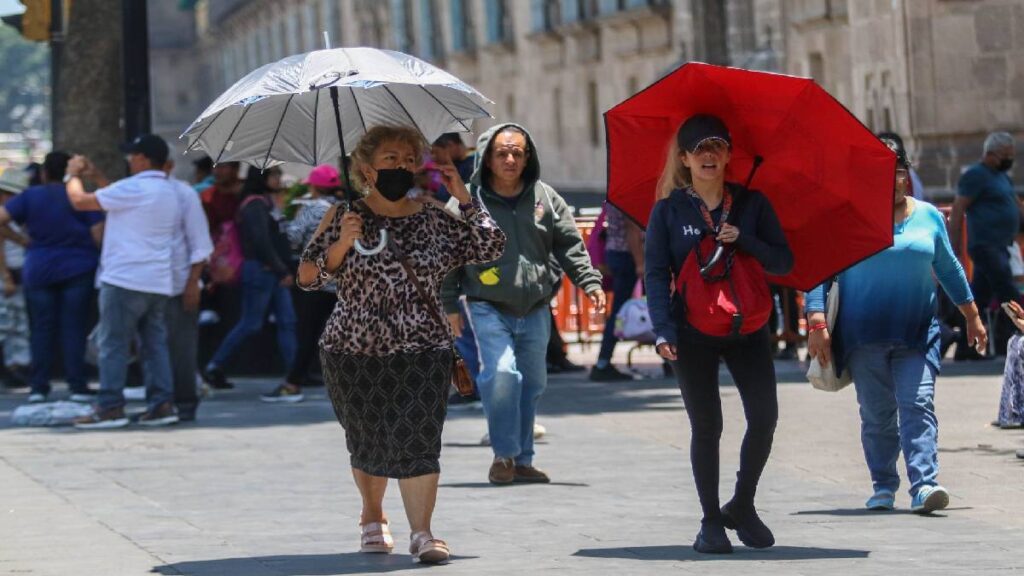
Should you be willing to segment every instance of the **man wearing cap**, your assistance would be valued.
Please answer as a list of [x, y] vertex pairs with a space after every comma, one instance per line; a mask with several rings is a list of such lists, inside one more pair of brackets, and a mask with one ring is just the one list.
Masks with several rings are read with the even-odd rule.
[[[99, 359], [100, 389], [94, 414], [74, 421], [77, 429], [101, 429], [122, 427], [130, 423], [124, 411], [125, 400], [123, 394], [133, 339], [138, 332], [143, 342], [139, 351], [146, 375], [148, 410], [138, 419], [141, 425], [160, 426], [177, 422], [167, 337], [166, 308], [174, 290], [172, 245], [175, 241], [182, 211], [178, 195], [163, 169], [169, 157], [169, 148], [161, 137], [146, 134], [138, 137], [123, 147], [131, 176], [109, 185], [84, 156], [74, 156], [69, 163], [65, 177], [68, 199], [77, 210], [104, 210], [107, 215], [98, 280], [100, 287]], [[85, 191], [81, 176], [88, 176], [102, 186], [94, 194]]]

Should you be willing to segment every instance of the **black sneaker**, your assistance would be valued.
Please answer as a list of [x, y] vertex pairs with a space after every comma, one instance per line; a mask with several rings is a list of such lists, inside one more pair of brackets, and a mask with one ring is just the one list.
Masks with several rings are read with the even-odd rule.
[[273, 403], [296, 403], [304, 401], [304, 396], [301, 387], [285, 383], [278, 386], [269, 393], [261, 394], [260, 398], [262, 402]]
[[613, 365], [609, 363], [609, 364], [602, 368], [596, 366], [592, 368], [589, 377], [590, 381], [601, 382], [627, 381], [633, 379], [631, 375], [621, 372]]
[[721, 508], [722, 519], [725, 527], [736, 531], [739, 538], [746, 546], [753, 548], [768, 548], [775, 544], [774, 536], [768, 527], [761, 521], [754, 508], [736, 506], [732, 501]]
[[693, 545], [694, 550], [700, 553], [713, 554], [730, 554], [734, 551], [732, 545], [729, 540], [724, 527], [721, 521], [711, 520], [702, 520], [701, 525], [701, 529], [697, 536]]
[[548, 363], [547, 370], [550, 373], [567, 373], [582, 372], [586, 370], [584, 366], [577, 365], [565, 358], [564, 359]]
[[201, 371], [201, 376], [205, 383], [214, 389], [223, 390], [233, 389], [234, 385], [226, 379], [226, 377], [222, 369], [218, 368], [214, 368]]

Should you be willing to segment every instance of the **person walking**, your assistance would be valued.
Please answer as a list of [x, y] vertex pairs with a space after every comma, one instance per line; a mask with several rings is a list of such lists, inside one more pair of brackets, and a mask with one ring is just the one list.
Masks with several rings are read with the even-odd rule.
[[[260, 400], [270, 403], [295, 403], [304, 400], [302, 388], [317, 354], [317, 344], [337, 301], [337, 287], [331, 282], [314, 291], [299, 290], [292, 293], [297, 317], [297, 349], [294, 362], [284, 382], [270, 392], [261, 395]], [[340, 177], [336, 168], [329, 165], [319, 165], [309, 174], [304, 183], [309, 190], [307, 194], [293, 202], [298, 204], [298, 209], [293, 220], [287, 223], [285, 230], [293, 252], [300, 254], [312, 239], [326, 213], [336, 202], [335, 192], [341, 187]]]
[[[806, 309], [809, 330], [808, 353], [824, 367], [834, 362], [837, 375], [848, 368], [854, 382], [860, 408], [862, 445], [874, 492], [864, 505], [871, 510], [892, 510], [900, 480], [896, 464], [902, 448], [910, 482], [911, 510], [924, 514], [947, 507], [950, 494], [938, 482], [938, 424], [934, 407], [935, 382], [940, 366], [940, 331], [936, 313], [936, 279], [967, 320], [967, 341], [978, 350], [987, 346], [987, 337], [964, 272], [949, 241], [944, 217], [933, 205], [907, 196], [910, 164], [905, 154], [899, 151], [895, 185], [893, 246], [859, 263], [838, 275], [836, 283], [824, 283], [807, 294]], [[839, 309], [835, 326], [827, 325], [825, 311], [828, 291], [839, 289]]]
[[286, 373], [292, 369], [297, 347], [295, 327], [296, 319], [289, 289], [295, 281], [290, 262], [290, 248], [277, 220], [273, 216], [274, 205], [271, 195], [280, 188], [281, 171], [278, 167], [262, 170], [250, 167], [242, 192], [243, 199], [238, 212], [238, 227], [244, 260], [242, 268], [242, 311], [240, 320], [225, 337], [202, 372], [202, 377], [211, 387], [223, 389], [228, 387], [224, 368], [245, 341], [263, 328], [268, 309], [273, 312], [279, 352], [282, 358]]
[[178, 196], [180, 217], [175, 227], [172, 245], [172, 296], [169, 301], [167, 315], [168, 345], [171, 363], [175, 403], [180, 421], [189, 422], [194, 420], [200, 402], [197, 389], [199, 330], [198, 318], [201, 295], [201, 276], [206, 262], [213, 250], [208, 223], [199, 196], [189, 184], [171, 177], [174, 167], [174, 161], [169, 159], [163, 168]]
[[[325, 383], [337, 416], [344, 429], [354, 478], [362, 498], [360, 551], [390, 553], [394, 545], [382, 504], [389, 477], [398, 479], [411, 529], [409, 552], [422, 563], [441, 563], [451, 557], [448, 544], [434, 536], [431, 526], [440, 469], [441, 438], [453, 360], [452, 333], [440, 310], [439, 288], [447, 273], [458, 266], [496, 260], [505, 248], [505, 236], [478, 200], [472, 200], [453, 165], [440, 166], [445, 185], [459, 202], [461, 219], [431, 203], [420, 203], [406, 196], [426, 146], [418, 132], [405, 127], [377, 126], [366, 132], [352, 152], [352, 181], [366, 196], [349, 211], [331, 207], [302, 256], [297, 281], [302, 289], [315, 290], [336, 281], [338, 300], [320, 342]], [[363, 238], [377, 240], [381, 230], [387, 230], [388, 240], [383, 252], [371, 256], [358, 248]]]
[[[731, 153], [731, 136], [723, 120], [711, 115], [694, 115], [681, 124], [672, 142], [658, 189], [660, 198], [652, 210], [645, 241], [645, 274], [649, 311], [657, 339], [655, 348], [661, 357], [673, 363], [691, 427], [690, 459], [703, 516], [693, 548], [702, 553], [732, 553], [732, 545], [724, 529], [735, 529], [740, 540], [749, 547], [762, 548], [774, 545], [774, 536], [757, 514], [754, 501], [758, 483], [769, 457], [778, 415], [776, 380], [767, 327], [771, 299], [765, 273], [785, 275], [793, 266], [793, 257], [773, 208], [764, 195], [724, 180]], [[733, 499], [719, 508], [719, 443], [723, 425], [718, 376], [720, 360], [724, 360], [739, 392], [747, 422]], [[758, 300], [735, 302], [750, 324], [744, 332], [733, 328], [727, 336], [708, 332], [704, 318], [695, 316], [703, 310], [690, 306], [689, 301], [727, 279], [733, 286], [740, 264]], [[727, 272], [716, 278], [686, 276], [696, 257], [697, 266], [719, 274], [708, 251], [708, 263], [701, 256], [700, 244], [708, 237], [730, 253], [723, 257]], [[677, 284], [675, 296], [669, 296], [674, 277], [686, 282]]]
[[[967, 222], [967, 252], [973, 264], [973, 282], [971, 288], [980, 311], [988, 310], [994, 296], [1000, 303], [1020, 300], [1020, 295], [1013, 281], [1008, 248], [1012, 245], [1020, 229], [1020, 221], [1024, 206], [1014, 190], [1013, 183], [1007, 173], [1014, 164], [1015, 140], [1008, 132], [993, 132], [984, 140], [982, 160], [967, 169], [960, 178], [950, 218], [949, 233], [953, 248], [959, 253], [961, 249], [961, 235], [965, 214]], [[957, 359], [979, 358], [984, 351], [972, 352], [962, 338], [957, 351]], [[995, 337], [997, 344], [1007, 341], [1012, 330], [993, 331], [996, 335], [1006, 331], [1005, 338]]]
[[[142, 425], [159, 426], [177, 423], [167, 334], [166, 313], [168, 301], [173, 293], [172, 246], [181, 217], [178, 196], [163, 169], [170, 150], [162, 137], [147, 134], [139, 136], [123, 148], [132, 176], [109, 185], [103, 177], [84, 156], [75, 156], [68, 164], [66, 180], [67, 197], [76, 210], [107, 212], [101, 257], [99, 345], [100, 388], [94, 413], [74, 421], [75, 428], [84, 429], [106, 429], [126, 426], [129, 422], [124, 410], [124, 390], [132, 345], [137, 333], [141, 336], [140, 356], [144, 365], [148, 408], [138, 421]], [[102, 186], [94, 193], [86, 192], [81, 178], [85, 174]]]
[[551, 330], [551, 316], [548, 304], [552, 294], [554, 279], [549, 262], [554, 256], [577, 286], [584, 290], [598, 312], [604, 312], [605, 302], [600, 273], [593, 268], [568, 204], [551, 187], [540, 180], [540, 159], [532, 139], [523, 126], [504, 122], [485, 132], [478, 140], [478, 159], [472, 182], [476, 200], [483, 204], [510, 240], [501, 258], [464, 267], [449, 278], [443, 291], [446, 312], [457, 335], [461, 326], [458, 304], [459, 294], [465, 294], [469, 303], [469, 314], [480, 352], [481, 368], [477, 384], [483, 402], [493, 456], [487, 479], [494, 484], [510, 484], [514, 482], [550, 482], [548, 475], [534, 466], [534, 425], [538, 403], [547, 383], [546, 356]]
[[0, 207], [0, 223], [9, 239], [21, 236], [10, 231], [10, 222], [17, 223], [29, 235], [22, 272], [22, 283], [29, 316], [31, 365], [29, 402], [45, 402], [51, 392], [51, 371], [54, 364], [54, 353], [58, 345], [63, 362], [64, 376], [70, 389], [70, 400], [89, 403], [95, 399], [95, 394], [88, 388], [85, 355], [94, 291], [95, 274], [100, 258], [99, 246], [103, 235], [104, 214], [97, 210], [78, 213], [70, 202], [63, 182], [70, 156], [59, 150], [45, 155], [42, 171], [42, 184], [30, 187]]
[[624, 304], [630, 299], [638, 281], [643, 275], [644, 266], [643, 249], [643, 231], [614, 206], [606, 204], [605, 248], [604, 257], [612, 278], [613, 303], [610, 311], [607, 315], [597, 362], [590, 372], [590, 380], [595, 381], [613, 381], [629, 380], [633, 377], [620, 371], [611, 363], [615, 347], [618, 342], [615, 332], [616, 317]]

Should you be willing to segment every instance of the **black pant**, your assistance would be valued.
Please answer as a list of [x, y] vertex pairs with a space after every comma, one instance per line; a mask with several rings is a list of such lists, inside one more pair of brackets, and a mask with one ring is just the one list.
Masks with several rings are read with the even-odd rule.
[[734, 340], [715, 339], [691, 334], [681, 335], [678, 348], [679, 356], [676, 373], [691, 426], [691, 462], [696, 486], [705, 519], [719, 519], [719, 445], [723, 424], [719, 387], [719, 360], [723, 357], [739, 391], [747, 422], [747, 428], [741, 448], [740, 464], [733, 501], [739, 506], [752, 506], [757, 485], [770, 453], [778, 415], [778, 408], [775, 371], [769, 347], [770, 337], [766, 327], [753, 334]]
[[337, 297], [333, 292], [296, 290], [292, 293], [297, 319], [296, 331], [297, 335], [297, 350], [293, 367], [286, 380], [289, 384], [303, 385], [310, 369], [318, 354], [318, 342], [337, 301]]
[[168, 346], [171, 362], [175, 402], [179, 412], [195, 412], [199, 404], [199, 400], [196, 389], [196, 377], [198, 366], [198, 311], [187, 312], [184, 308], [183, 295], [178, 295], [168, 301], [166, 314], [167, 322]]
[[[1008, 247], [995, 245], [982, 245], [969, 248], [969, 254], [974, 266], [972, 289], [976, 304], [983, 318], [994, 297], [999, 303], [1021, 300], [1012, 276]], [[997, 310], [992, 323], [989, 327], [990, 337], [994, 344], [997, 355], [1005, 355], [1006, 343], [1015, 331], [1009, 321]], [[966, 330], [962, 330], [961, 344], [966, 348]]]

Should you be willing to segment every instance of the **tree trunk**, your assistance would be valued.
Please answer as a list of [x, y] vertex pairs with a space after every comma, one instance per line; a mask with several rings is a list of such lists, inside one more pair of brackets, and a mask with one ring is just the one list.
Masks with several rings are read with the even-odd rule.
[[54, 149], [86, 155], [112, 179], [124, 176], [125, 164], [118, 146], [124, 140], [122, 122], [123, 108], [122, 53], [122, 0], [73, 0], [59, 75], [60, 83], [53, 97], [56, 123], [53, 129]]

